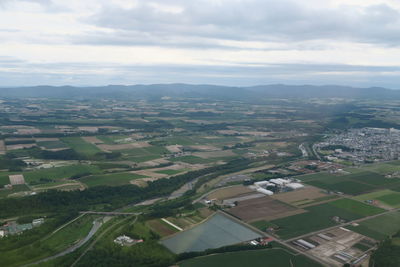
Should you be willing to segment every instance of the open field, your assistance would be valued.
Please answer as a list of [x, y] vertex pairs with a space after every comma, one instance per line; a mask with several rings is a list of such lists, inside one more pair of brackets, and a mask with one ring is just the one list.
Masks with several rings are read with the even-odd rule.
[[385, 208], [385, 207], [396, 208], [400, 207], [400, 192], [398, 192], [390, 190], [383, 190], [375, 192], [361, 195], [360, 195], [354, 198], [360, 201], [375, 200], [376, 200], [375, 205]]
[[37, 145], [46, 149], [50, 150], [63, 149], [68, 148], [66, 144], [58, 139], [56, 138], [52, 139], [54, 140], [46, 140], [40, 141], [37, 138]]
[[310, 186], [306, 186], [306, 187], [301, 189], [290, 192], [281, 193], [279, 194], [275, 194], [271, 196], [272, 198], [286, 203], [292, 205], [296, 206], [300, 206], [318, 202], [319, 201], [323, 201], [329, 198], [330, 197], [337, 197], [335, 196], [329, 195], [325, 193], [321, 189], [314, 187]]
[[153, 220], [147, 221], [146, 223], [151, 229], [162, 237], [168, 236], [178, 232], [178, 230], [159, 219], [155, 219]]
[[195, 227], [177, 234], [169, 238], [162, 240], [161, 243], [174, 253], [179, 253], [193, 251], [202, 251], [209, 248], [216, 248], [228, 245], [230, 245], [254, 239], [260, 236], [259, 234], [240, 224], [219, 213], [217, 213], [206, 221]]
[[35, 170], [37, 171], [25, 172], [24, 176], [27, 183], [32, 184], [42, 184], [47, 183], [65, 178], [70, 178], [76, 175], [85, 174], [93, 174], [101, 172], [98, 167], [93, 165], [72, 165], [70, 166], [58, 167], [54, 168]]
[[222, 188], [212, 192], [206, 196], [209, 200], [214, 199], [222, 200], [234, 197], [237, 197], [241, 195], [254, 192], [254, 190], [252, 190], [245, 186], [241, 185], [236, 185], [238, 186], [233, 186], [226, 188]]
[[266, 220], [266, 221], [280, 218], [297, 214], [305, 212], [304, 210], [298, 209], [294, 207], [279, 201], [267, 196], [263, 197], [241, 201], [239, 201], [238, 205], [228, 210], [229, 213], [234, 215], [234, 216], [238, 217], [247, 222], [257, 221], [262, 220]]
[[79, 153], [86, 155], [92, 155], [102, 151], [98, 148], [98, 147], [92, 144], [87, 142], [81, 138], [79, 137], [63, 137], [65, 138], [61, 138], [61, 141], [65, 143], [71, 148], [78, 152]]
[[394, 213], [385, 214], [378, 217], [367, 220], [360, 223], [359, 222], [359, 226], [348, 226], [347, 228], [359, 233], [370, 237], [378, 240], [382, 240], [389, 236], [393, 235], [400, 230], [400, 212], [392, 212]]
[[374, 206], [368, 205], [364, 203], [356, 201], [351, 199], [344, 198], [328, 203], [331, 205], [341, 209], [364, 217], [378, 214], [384, 212], [384, 210], [380, 208]]
[[214, 158], [232, 157], [237, 156], [237, 155], [230, 150], [222, 150], [220, 151], [200, 152], [196, 152], [191, 155], [198, 157], [205, 159]]
[[346, 221], [349, 221], [361, 218], [365, 216], [377, 214], [384, 210], [361, 203], [354, 200], [346, 199], [340, 199], [332, 202], [305, 208], [308, 212], [271, 221], [270, 222], [280, 227], [275, 233], [284, 239], [286, 239], [333, 226], [337, 224], [333, 219], [334, 215]]
[[290, 267], [294, 266], [299, 267], [314, 267], [321, 266], [320, 264], [316, 263], [304, 256], [300, 255], [294, 255], [284, 249], [279, 248], [273, 249], [251, 251], [244, 251], [212, 255], [192, 259], [179, 263], [179, 267], [222, 267], [220, 266], [239, 267], [249, 266], [254, 267]]
[[134, 142], [136, 143], [117, 144], [110, 145], [108, 144], [96, 144], [97, 147], [104, 151], [110, 151], [108, 152], [115, 151], [125, 150], [132, 149], [138, 149], [142, 148], [151, 147], [147, 142]]
[[128, 184], [133, 180], [142, 178], [146, 178], [146, 176], [130, 173], [114, 173], [112, 174], [111, 174], [94, 175], [82, 178], [80, 181], [90, 187], [104, 185], [113, 186], [117, 186], [121, 185]]

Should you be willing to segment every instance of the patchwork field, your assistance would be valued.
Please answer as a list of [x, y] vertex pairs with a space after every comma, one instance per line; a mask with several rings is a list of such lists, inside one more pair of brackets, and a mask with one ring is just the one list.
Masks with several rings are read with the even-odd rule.
[[297, 206], [301, 206], [316, 203], [321, 201], [325, 201], [334, 198], [338, 196], [326, 194], [324, 191], [318, 188], [311, 186], [306, 186], [305, 188], [290, 192], [281, 193], [279, 194], [275, 194], [271, 196], [272, 198], [286, 203], [292, 205]]
[[68, 145], [69, 147], [73, 149], [79, 153], [86, 155], [92, 155], [102, 151], [98, 148], [98, 147], [92, 144], [87, 142], [81, 138], [79, 137], [63, 137], [65, 138], [61, 138], [61, 141]]
[[65, 178], [70, 178], [77, 175], [88, 174], [92, 174], [99, 173], [100, 169], [96, 166], [92, 165], [73, 165], [67, 166], [54, 168], [35, 170], [37, 171], [25, 172], [24, 176], [27, 183], [32, 184], [42, 184]]
[[262, 220], [271, 220], [288, 216], [305, 212], [304, 210], [298, 209], [294, 207], [279, 201], [267, 196], [263, 197], [241, 201], [240, 200], [237, 206], [228, 210], [229, 213], [247, 222], [257, 221]]
[[361, 195], [354, 198], [360, 201], [375, 200], [374, 205], [380, 206], [384, 208], [388, 207], [391, 208], [399, 208], [400, 206], [400, 192], [398, 192], [390, 190], [382, 190], [375, 192]]
[[254, 191], [245, 186], [241, 185], [236, 185], [238, 186], [233, 186], [226, 188], [222, 188], [215, 191], [207, 195], [207, 198], [211, 200], [212, 199], [216, 199], [221, 200], [239, 196], [245, 194], [254, 192]]
[[307, 212], [300, 214], [275, 220], [269, 221], [273, 224], [279, 227], [275, 233], [284, 239], [286, 239], [301, 235], [333, 226], [338, 223], [332, 219], [336, 216], [346, 221], [349, 221], [361, 218], [366, 216], [378, 214], [385, 210], [350, 199], [340, 199], [332, 202], [305, 208]]
[[343, 175], [324, 173], [319, 173], [297, 177], [304, 182], [311, 185], [324, 189], [332, 191], [336, 191], [351, 195], [358, 195], [369, 192], [374, 191], [380, 188], [389, 188], [400, 184], [400, 179], [393, 179], [385, 178], [384, 175], [369, 171], [364, 171], [357, 169], [352, 169], [353, 173]]
[[378, 240], [382, 240], [396, 233], [400, 230], [400, 212], [393, 212], [376, 217], [362, 222], [357, 226], [346, 226], [351, 230], [372, 238]]
[[294, 266], [299, 267], [316, 267], [321, 265], [302, 255], [294, 255], [283, 249], [278, 248], [274, 249], [251, 251], [245, 251], [212, 255], [192, 259], [179, 263], [179, 267], [218, 267], [222, 266], [237, 267], [249, 266], [256, 267], [290, 267]]

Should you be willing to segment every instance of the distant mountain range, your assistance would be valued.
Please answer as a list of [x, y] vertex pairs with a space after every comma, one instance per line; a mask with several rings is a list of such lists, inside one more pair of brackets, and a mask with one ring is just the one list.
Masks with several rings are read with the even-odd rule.
[[274, 85], [264, 85], [248, 87], [236, 87], [209, 85], [169, 84], [154, 84], [152, 85], [111, 85], [98, 87], [46, 86], [25, 87], [11, 88], [0, 88], [0, 97], [7, 98], [153, 98], [155, 99], [167, 96], [172, 97], [186, 97], [219, 99], [242, 100], [247, 100], [265, 98], [345, 98], [368, 99], [400, 99], [400, 90], [394, 90], [383, 88], [374, 87], [368, 88], [358, 88], [332, 85], [322, 86], [315, 86], [307, 85], [295, 86], [278, 84]]

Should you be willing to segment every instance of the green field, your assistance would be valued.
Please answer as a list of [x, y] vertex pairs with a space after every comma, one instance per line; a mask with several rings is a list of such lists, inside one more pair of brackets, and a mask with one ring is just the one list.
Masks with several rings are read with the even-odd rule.
[[395, 178], [391, 179], [385, 178], [384, 174], [392, 173], [395, 171], [400, 170], [400, 166], [391, 164], [379, 163], [378, 164], [366, 165], [361, 168], [350, 168], [345, 170], [350, 174], [332, 174], [324, 172], [301, 176], [297, 177], [308, 184], [322, 188], [327, 190], [343, 192], [343, 193], [353, 195], [358, 195], [380, 189], [391, 189], [398, 186], [400, 189], [400, 179]]
[[77, 152], [84, 155], [93, 155], [101, 151], [98, 147], [92, 144], [87, 142], [81, 138], [79, 137], [65, 137], [61, 139], [64, 143], [65, 143], [71, 148], [75, 150]]
[[161, 158], [165, 155], [163, 154], [168, 154], [169, 152], [165, 147], [159, 146], [152, 146], [148, 147], [138, 148], [126, 150], [120, 150], [119, 152], [123, 153], [125, 159], [134, 161], [135, 162], [143, 162], [156, 159]]
[[91, 187], [103, 185], [112, 186], [116, 186], [128, 184], [132, 180], [141, 178], [145, 178], [148, 176], [138, 175], [140, 174], [126, 173], [115, 173], [111, 174], [96, 175], [85, 177], [79, 180], [88, 186]]
[[276, 234], [280, 236], [281, 238], [286, 239], [333, 226], [337, 223], [332, 220], [332, 216], [337, 216], [347, 221], [358, 219], [370, 215], [377, 214], [385, 210], [378, 208], [353, 200], [347, 199], [341, 199], [332, 202], [305, 208], [308, 212], [283, 218], [275, 220], [270, 222], [280, 227]]
[[223, 266], [236, 267], [242, 267], [246, 266], [257, 267], [289, 267], [293, 266], [300, 267], [312, 267], [321, 266], [321, 265], [301, 255], [294, 255], [283, 249], [267, 249], [269, 250], [246, 251], [227, 253], [200, 257], [184, 261], [178, 265], [181, 267], [219, 267]]
[[104, 135], [100, 136], [97, 136], [95, 137], [102, 141], [106, 144], [111, 145], [125, 143], [130, 143], [128, 142], [117, 142], [115, 141], [122, 140], [128, 138], [129, 138], [129, 136], [123, 135]]
[[359, 226], [347, 226], [349, 229], [362, 234], [378, 240], [382, 240], [389, 236], [390, 236], [396, 233], [400, 230], [400, 212], [392, 212], [394, 213], [385, 214], [378, 217], [367, 220], [360, 223]]
[[54, 149], [67, 148], [66, 144], [60, 141], [41, 141], [36, 143], [38, 144], [36, 145], [43, 147], [47, 149]]
[[356, 197], [354, 198], [361, 201], [372, 200], [377, 200], [382, 203], [395, 208], [400, 207], [400, 193], [390, 190], [383, 190], [375, 192], [366, 194], [364, 194]]
[[267, 231], [265, 230], [269, 227], [276, 227], [278, 226], [270, 222], [268, 222], [264, 220], [259, 220], [261, 221], [258, 221], [250, 223], [253, 226], [261, 230], [262, 231]]
[[329, 204], [339, 208], [350, 212], [364, 217], [378, 214], [384, 212], [384, 210], [380, 208], [374, 206], [368, 205], [358, 201], [350, 199], [344, 198], [346, 199], [340, 199], [329, 203]]
[[101, 172], [98, 167], [93, 165], [70, 165], [72, 166], [67, 166], [52, 168], [44, 169], [28, 172], [23, 173], [27, 183], [36, 184], [47, 183], [52, 181], [50, 180], [57, 180], [65, 178], [70, 178], [75, 175], [86, 174], [93, 174]]

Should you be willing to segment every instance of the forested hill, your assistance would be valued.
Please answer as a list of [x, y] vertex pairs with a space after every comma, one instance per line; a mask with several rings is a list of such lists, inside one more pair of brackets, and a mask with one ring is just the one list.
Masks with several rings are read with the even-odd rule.
[[128, 86], [118, 85], [113, 85], [98, 87], [81, 87], [63, 86], [59, 87], [49, 86], [22, 87], [14, 88], [0, 88], [0, 97], [11, 98], [85, 98], [89, 97], [112, 98], [150, 98], [159, 99], [163, 97], [182, 97], [220, 99], [242, 100], [276, 98], [336, 98], [377, 99], [400, 99], [400, 90], [393, 90], [375, 87], [369, 88], [358, 88], [332, 85], [326, 86], [317, 86], [303, 85], [299, 86], [279, 85], [264, 85], [249, 87], [234, 87], [210, 85], [168, 84], [156, 84], [152, 85], [132, 85]]

